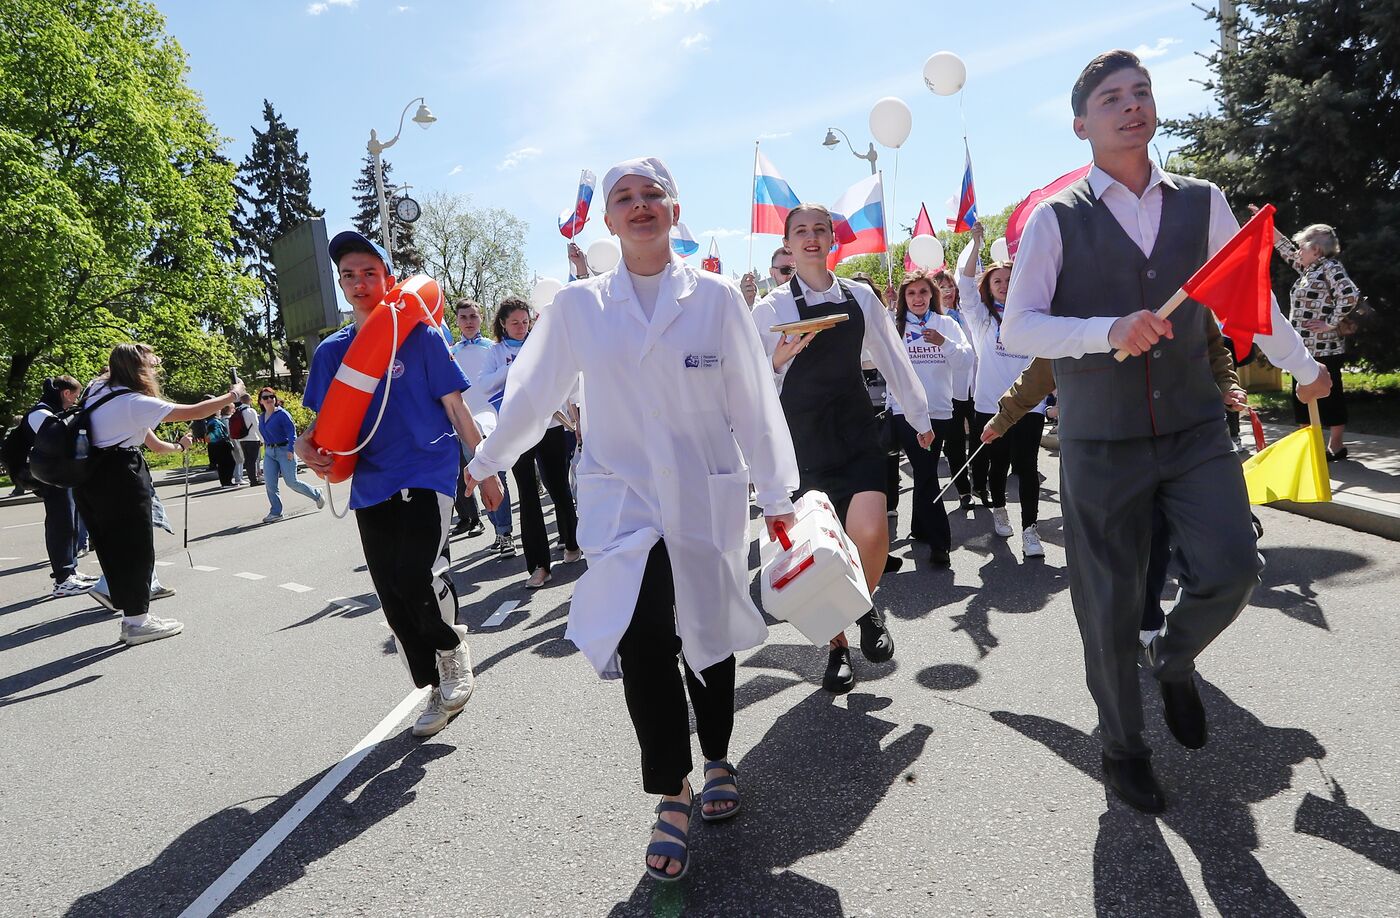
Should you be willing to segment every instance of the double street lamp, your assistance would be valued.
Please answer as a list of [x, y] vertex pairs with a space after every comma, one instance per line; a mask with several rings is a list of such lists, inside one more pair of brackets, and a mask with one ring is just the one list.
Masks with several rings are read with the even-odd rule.
[[372, 129], [367, 148], [371, 156], [381, 222], [381, 240], [390, 258], [394, 249], [388, 204], [384, 184], [381, 157], [382, 152], [391, 147], [399, 140], [407, 113], [414, 104], [418, 102], [418, 109], [411, 120], [425, 130], [438, 119], [426, 105], [424, 97], [418, 97], [407, 104], [402, 112], [396, 134], [386, 142], [380, 142], [376, 131]]
[[836, 136], [837, 132], [844, 138], [853, 155], [857, 158], [869, 161], [872, 176], [876, 173], [878, 155], [874, 143], [870, 144], [867, 153], [858, 153], [845, 132], [835, 128], [829, 128], [826, 137], [823, 142], [823, 146], [832, 149], [838, 146], [841, 141]]

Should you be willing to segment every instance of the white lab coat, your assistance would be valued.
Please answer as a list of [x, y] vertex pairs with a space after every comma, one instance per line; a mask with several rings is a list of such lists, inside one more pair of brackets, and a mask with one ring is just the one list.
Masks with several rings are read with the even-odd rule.
[[543, 314], [511, 368], [496, 430], [482, 443], [469, 467], [477, 481], [510, 466], [523, 451], [538, 442], [555, 409], [582, 375], [582, 425], [586, 432], [578, 468], [578, 541], [589, 567], [575, 586], [566, 634], [605, 679], [621, 675], [616, 649], [632, 617], [648, 556], [658, 539], [665, 539], [674, 578], [677, 627], [685, 660], [695, 673], [764, 640], [768, 631], [748, 592], [748, 488], [751, 474], [759, 504], [769, 516], [789, 512], [799, 476], [790, 435], [771, 380], [771, 370], [740, 292], [731, 282], [672, 260], [659, 291], [651, 321], [646, 320], [625, 267], [568, 285]]

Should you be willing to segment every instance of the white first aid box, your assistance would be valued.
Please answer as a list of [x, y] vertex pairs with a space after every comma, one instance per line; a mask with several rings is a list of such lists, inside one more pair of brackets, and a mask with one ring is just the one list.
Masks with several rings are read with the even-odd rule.
[[761, 571], [761, 592], [764, 609], [773, 616], [791, 623], [814, 644], [824, 645], [872, 607], [860, 561], [854, 545], [846, 535], [827, 496], [821, 492], [813, 491], [803, 495], [795, 505], [796, 524], [789, 530], [781, 532], [777, 549], [770, 554]]

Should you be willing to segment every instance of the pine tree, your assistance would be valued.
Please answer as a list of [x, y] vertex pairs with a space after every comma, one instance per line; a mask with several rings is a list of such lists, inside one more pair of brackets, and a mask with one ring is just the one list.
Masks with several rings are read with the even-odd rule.
[[[1239, 0], [1238, 50], [1214, 53], [1208, 61], [1216, 76], [1207, 86], [1217, 95], [1218, 112], [1164, 123], [1165, 129], [1189, 141], [1173, 165], [1216, 182], [1242, 213], [1246, 203], [1275, 204], [1277, 228], [1287, 235], [1314, 222], [1334, 225], [1343, 244], [1342, 262], [1377, 311], [1377, 321], [1354, 339], [1354, 356], [1380, 370], [1400, 367], [1400, 262], [1394, 254], [1400, 247], [1400, 147], [1393, 136], [1400, 121], [1400, 28], [1400, 0]], [[1281, 293], [1296, 275], [1275, 258], [1276, 289]], [[1207, 18], [1219, 21], [1219, 13], [1207, 11]]]
[[253, 129], [252, 149], [238, 169], [238, 195], [241, 207], [234, 218], [239, 255], [247, 266], [248, 272], [263, 282], [265, 318], [256, 330], [266, 334], [270, 350], [274, 345], [282, 350], [295, 388], [300, 389], [305, 366], [305, 356], [299, 342], [287, 342], [284, 322], [279, 309], [277, 280], [271, 257], [271, 243], [306, 220], [322, 216], [323, 211], [313, 206], [310, 199], [310, 175], [306, 155], [298, 150], [298, 130], [290, 128], [269, 102], [264, 100], [264, 130]]
[[[357, 205], [353, 225], [361, 233], [381, 244], [380, 219], [377, 193], [375, 188], [372, 157], [367, 153], [360, 174], [353, 186], [353, 199]], [[391, 255], [397, 275], [400, 279], [425, 270], [423, 258], [416, 244], [414, 225], [402, 222], [393, 215], [392, 208], [390, 217], [394, 239], [394, 247]], [[389, 161], [381, 157], [386, 194], [391, 184], [389, 177], [393, 168]]]

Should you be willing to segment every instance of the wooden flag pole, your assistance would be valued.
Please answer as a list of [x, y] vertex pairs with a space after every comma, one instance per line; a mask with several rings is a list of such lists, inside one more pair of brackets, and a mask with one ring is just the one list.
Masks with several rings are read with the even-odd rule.
[[1307, 402], [1311, 427], [1318, 431], [1320, 436], [1321, 427], [1320, 418], [1320, 413], [1318, 405], [1318, 399]]
[[[1155, 312], [1158, 318], [1166, 319], [1181, 305], [1190, 297], [1185, 288], [1179, 288], [1166, 303]], [[1116, 361], [1122, 362], [1132, 355], [1125, 349], [1120, 349], [1115, 352], [1114, 357]]]

